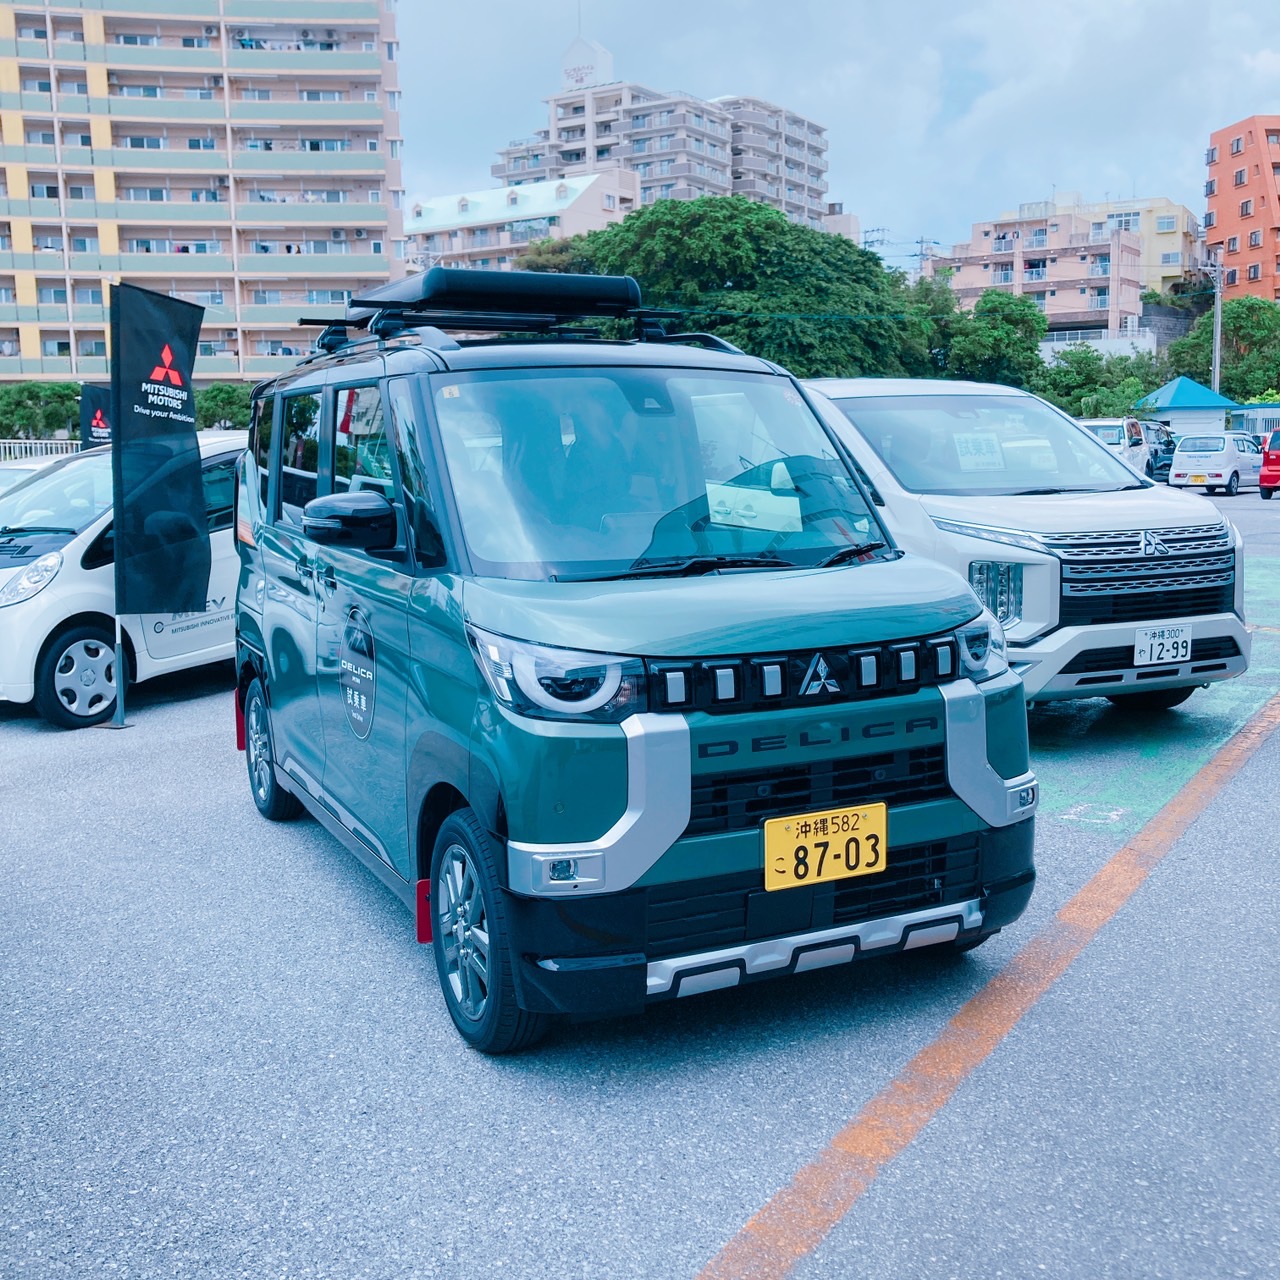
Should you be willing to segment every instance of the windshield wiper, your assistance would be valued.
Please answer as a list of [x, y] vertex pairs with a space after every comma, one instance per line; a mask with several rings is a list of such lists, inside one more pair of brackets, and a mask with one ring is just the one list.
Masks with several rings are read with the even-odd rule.
[[826, 558], [817, 562], [813, 567], [817, 568], [834, 567], [887, 547], [888, 544], [882, 541], [870, 541], [865, 543], [849, 545], [838, 549]]
[[655, 576], [695, 576], [736, 568], [773, 569], [799, 567], [793, 562], [784, 560], [774, 554], [749, 556], [723, 554], [665, 558], [653, 560], [638, 559], [629, 569], [619, 573], [571, 578], [558, 577], [557, 580], [610, 581]]
[[77, 532], [75, 529], [59, 527], [27, 526], [0, 526], [0, 536], [12, 534], [73, 534]]

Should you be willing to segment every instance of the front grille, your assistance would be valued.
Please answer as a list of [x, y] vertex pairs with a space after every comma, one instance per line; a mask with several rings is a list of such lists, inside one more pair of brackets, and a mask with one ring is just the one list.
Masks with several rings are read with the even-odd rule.
[[[1062, 674], [1082, 674], [1129, 669], [1133, 668], [1134, 648], [1132, 644], [1084, 651], [1071, 660], [1062, 670]], [[1193, 663], [1238, 657], [1241, 652], [1234, 638], [1226, 636], [1193, 640], [1189, 661]]]
[[699, 776], [693, 778], [690, 819], [684, 835], [693, 836], [750, 830], [768, 818], [878, 800], [892, 806], [943, 798], [951, 794], [946, 777], [945, 747], [939, 745], [871, 756], [845, 757], [795, 766]]
[[1130, 530], [1053, 535], [1045, 539], [1046, 545], [1061, 557], [1060, 625], [1089, 625], [1183, 617], [1230, 611], [1234, 607], [1235, 557], [1232, 536], [1224, 524], [1166, 529]]
[[763, 889], [763, 871], [719, 877], [690, 892], [687, 884], [654, 886], [646, 890], [646, 955], [651, 959], [708, 950], [971, 900], [981, 895], [981, 868], [977, 838], [970, 835], [947, 840], [889, 850], [889, 867], [881, 875], [769, 892]]

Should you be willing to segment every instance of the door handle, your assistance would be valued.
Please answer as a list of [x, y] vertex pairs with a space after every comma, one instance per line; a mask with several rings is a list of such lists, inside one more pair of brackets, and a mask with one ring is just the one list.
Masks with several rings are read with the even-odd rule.
[[302, 556], [297, 559], [295, 563], [295, 569], [299, 579], [305, 581], [314, 577], [314, 568], [306, 557]]
[[328, 594], [333, 594], [337, 589], [336, 577], [332, 566], [322, 566], [317, 565], [315, 571], [317, 573], [318, 579]]

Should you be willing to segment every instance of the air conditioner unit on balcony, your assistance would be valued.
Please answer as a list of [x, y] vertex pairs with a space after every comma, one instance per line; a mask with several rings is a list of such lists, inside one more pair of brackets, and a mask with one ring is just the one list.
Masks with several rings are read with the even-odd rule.
[[223, 77], [220, 75], [213, 75], [209, 77], [210, 88], [220, 88], [223, 84]]
[[335, 241], [342, 241], [347, 238], [347, 234], [344, 228], [333, 228], [331, 231], [331, 239]]
[[299, 33], [301, 39], [310, 39], [312, 36], [312, 32], [308, 29], [301, 29]]
[[337, 33], [335, 29], [327, 29], [325, 33], [325, 38], [328, 40], [332, 40], [336, 38]]
[[208, 37], [217, 35], [218, 29], [216, 25], [205, 25], [203, 31], [204, 36]]
[[229, 178], [226, 176], [219, 176], [216, 181], [218, 188], [225, 188], [229, 186]]
[[234, 329], [224, 329], [224, 339], [234, 339], [237, 335], [237, 331]]
[[237, 29], [232, 33], [234, 38], [239, 39], [244, 39], [247, 35], [246, 29], [240, 28], [242, 29]]
[[363, 228], [359, 228], [354, 231], [354, 237], [357, 239], [365, 239], [367, 236], [367, 230]]

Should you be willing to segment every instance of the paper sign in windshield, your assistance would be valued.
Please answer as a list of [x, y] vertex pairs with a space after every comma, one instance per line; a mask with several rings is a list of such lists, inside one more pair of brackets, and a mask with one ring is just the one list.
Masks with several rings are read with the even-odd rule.
[[997, 471], [1006, 469], [999, 439], [995, 432], [958, 433], [954, 438], [960, 469], [964, 471]]
[[800, 532], [802, 525], [799, 495], [780, 494], [764, 489], [722, 484], [706, 483], [710, 521], [714, 524], [746, 529], [757, 529], [772, 532]]

